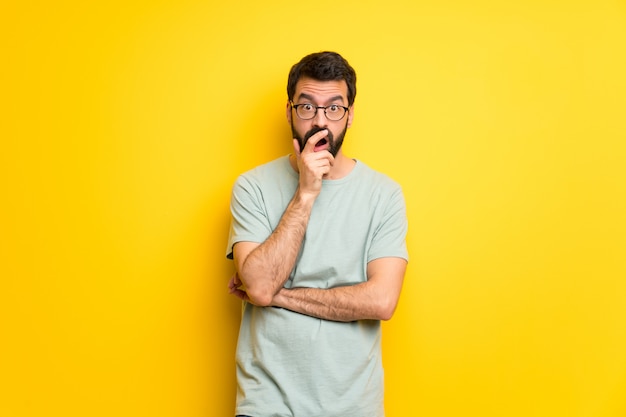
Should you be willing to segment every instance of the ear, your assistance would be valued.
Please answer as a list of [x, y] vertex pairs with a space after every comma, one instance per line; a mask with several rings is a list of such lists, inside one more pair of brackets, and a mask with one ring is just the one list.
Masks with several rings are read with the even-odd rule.
[[348, 114], [347, 128], [351, 127], [354, 115], [354, 103], [349, 107]]
[[292, 115], [291, 106], [289, 101], [287, 101], [286, 108], [286, 117], [289, 124], [291, 125], [292, 121]]

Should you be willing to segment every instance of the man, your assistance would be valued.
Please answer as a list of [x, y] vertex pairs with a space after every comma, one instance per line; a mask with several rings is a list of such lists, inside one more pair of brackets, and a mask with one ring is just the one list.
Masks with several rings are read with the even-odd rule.
[[342, 141], [353, 120], [357, 75], [345, 59], [332, 51], [308, 55], [292, 67], [288, 78], [286, 115], [292, 129], [294, 153], [260, 166], [240, 176], [234, 185], [231, 203], [232, 220], [227, 255], [234, 260], [236, 271], [229, 283], [230, 293], [244, 300], [243, 313], [236, 356], [238, 385], [236, 414], [254, 417], [384, 417], [380, 321], [391, 319], [398, 301], [408, 258], [405, 241], [407, 226], [405, 204], [401, 189], [394, 181], [342, 153]]

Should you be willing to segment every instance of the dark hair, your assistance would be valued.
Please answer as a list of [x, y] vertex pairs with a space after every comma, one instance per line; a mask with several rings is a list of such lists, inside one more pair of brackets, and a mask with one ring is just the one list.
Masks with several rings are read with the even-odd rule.
[[344, 58], [337, 53], [327, 51], [310, 54], [301, 59], [298, 63], [292, 66], [289, 74], [287, 88], [288, 99], [293, 100], [297, 83], [300, 78], [305, 77], [311, 78], [318, 81], [334, 81], [345, 80], [348, 92], [348, 105], [351, 106], [354, 102], [356, 95], [356, 74], [354, 70]]

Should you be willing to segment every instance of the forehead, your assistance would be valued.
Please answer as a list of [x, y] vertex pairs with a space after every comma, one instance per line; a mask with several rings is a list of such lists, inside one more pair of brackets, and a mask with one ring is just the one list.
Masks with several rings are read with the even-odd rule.
[[296, 85], [294, 99], [297, 100], [303, 96], [321, 102], [340, 98], [345, 102], [347, 102], [347, 85], [345, 80], [320, 81], [305, 77], [299, 80]]

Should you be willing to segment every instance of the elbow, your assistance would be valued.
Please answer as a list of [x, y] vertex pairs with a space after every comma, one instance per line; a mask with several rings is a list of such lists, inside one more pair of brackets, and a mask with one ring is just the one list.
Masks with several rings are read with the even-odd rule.
[[263, 307], [270, 306], [272, 303], [274, 294], [271, 293], [271, 292], [257, 286], [247, 287], [246, 293], [251, 303], [257, 306]]
[[397, 302], [393, 301], [387, 301], [389, 302], [384, 302], [379, 306], [378, 311], [378, 319], [383, 321], [387, 321], [391, 319], [393, 316], [395, 312], [397, 304]]
[[247, 296], [247, 301], [257, 306], [263, 307], [271, 305], [274, 295], [271, 288], [267, 285], [264, 285], [264, 281], [258, 276], [251, 274], [247, 271], [241, 271], [239, 275]]
[[393, 316], [394, 311], [392, 310], [390, 311], [386, 310], [380, 312], [378, 319], [382, 321], [386, 321], [390, 320]]

